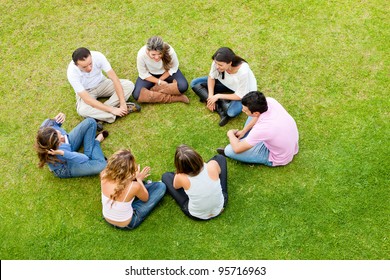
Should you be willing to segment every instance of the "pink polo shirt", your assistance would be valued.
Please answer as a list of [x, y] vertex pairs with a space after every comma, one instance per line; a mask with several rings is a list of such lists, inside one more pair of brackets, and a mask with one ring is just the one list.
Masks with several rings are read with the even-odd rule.
[[299, 136], [297, 126], [295, 121], [279, 102], [272, 98], [267, 98], [268, 111], [261, 114], [257, 122], [244, 140], [252, 146], [255, 146], [261, 142], [269, 149], [269, 160], [274, 164], [272, 166], [285, 165], [292, 161], [294, 155], [298, 153], [298, 144]]

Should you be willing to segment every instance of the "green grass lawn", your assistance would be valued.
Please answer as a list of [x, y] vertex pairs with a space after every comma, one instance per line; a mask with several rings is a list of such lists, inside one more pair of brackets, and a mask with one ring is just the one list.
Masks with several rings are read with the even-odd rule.
[[[0, 165], [0, 259], [255, 259], [389, 259], [390, 139], [389, 114], [389, 53], [390, 49], [389, 6], [385, 0], [361, 1], [235, 1], [231, 0], [199, 1], [18, 1], [0, 0], [0, 60]], [[75, 110], [75, 95], [66, 78], [66, 70], [74, 49], [82, 46], [104, 53], [120, 78], [137, 79], [136, 54], [149, 37], [159, 34], [176, 49], [180, 63], [180, 68], [189, 81], [208, 73], [212, 55], [220, 46], [229, 46], [249, 63], [256, 76], [259, 90], [279, 101], [296, 120], [300, 134], [300, 152], [289, 166], [273, 168], [242, 164], [228, 159], [229, 204], [221, 216], [209, 222], [196, 222], [185, 216], [168, 194], [148, 219], [135, 231], [117, 231], [102, 220], [99, 177], [93, 177], [62, 180], [54, 177], [47, 169], [37, 169], [38, 160], [33, 148], [36, 132], [42, 120], [63, 111], [68, 116], [64, 126], [68, 131], [82, 120]], [[176, 146], [184, 143], [196, 148], [206, 160], [214, 156], [216, 148], [227, 144], [226, 131], [232, 128], [241, 128], [245, 120], [244, 113], [222, 128], [218, 126], [219, 115], [209, 112], [192, 91], [187, 91], [191, 104], [143, 105], [141, 114], [135, 113], [106, 126], [111, 136], [101, 145], [107, 157], [120, 148], [131, 148], [140, 164], [152, 166], [151, 180], [160, 180], [162, 173], [174, 170], [173, 157]]]

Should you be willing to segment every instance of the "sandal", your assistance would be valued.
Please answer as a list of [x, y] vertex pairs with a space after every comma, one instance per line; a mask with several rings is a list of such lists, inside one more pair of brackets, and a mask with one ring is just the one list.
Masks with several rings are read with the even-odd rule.
[[[99, 141], [100, 143], [101, 142], [106, 138], [109, 136], [109, 132], [107, 130], [103, 130], [102, 132], [97, 135], [95, 139]], [[101, 141], [100, 141], [97, 139], [101, 134], [103, 138]]]

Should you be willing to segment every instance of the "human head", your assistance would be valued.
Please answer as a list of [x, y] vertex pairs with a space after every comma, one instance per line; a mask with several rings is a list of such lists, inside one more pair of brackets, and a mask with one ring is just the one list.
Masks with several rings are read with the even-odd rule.
[[221, 47], [216, 51], [212, 57], [212, 58], [217, 64], [221, 66], [221, 72], [225, 71], [227, 69], [222, 69], [225, 64], [226, 64], [226, 68], [232, 66], [234, 67], [239, 65], [243, 62], [245, 62], [246, 61], [242, 58], [236, 55], [230, 48], [226, 47]]
[[121, 182], [131, 179], [134, 179], [136, 174], [137, 168], [135, 161], [135, 159], [133, 155], [129, 149], [121, 149], [114, 153], [108, 160], [107, 165], [103, 173], [104, 173], [105, 177], [112, 181]]
[[147, 51], [148, 56], [154, 60], [154, 61], [158, 62], [161, 60], [163, 61], [163, 65], [165, 70], [169, 70], [169, 69], [172, 65], [172, 59], [169, 53], [170, 49], [170, 46], [166, 43], [165, 43], [161, 37], [157, 36], [154, 36], [149, 38], [146, 45]]
[[38, 165], [41, 169], [45, 164], [46, 163], [51, 163], [58, 162], [58, 161], [55, 156], [50, 155], [49, 156], [48, 151], [53, 150], [57, 150], [60, 144], [60, 140], [58, 131], [55, 129], [51, 127], [44, 127], [39, 130], [36, 137], [35, 148], [36, 151], [39, 159], [39, 163]]
[[203, 167], [204, 163], [204, 162], [201, 156], [192, 148], [186, 145], [179, 145], [176, 150], [174, 162], [177, 174], [178, 173], [183, 173], [191, 176], [195, 176], [199, 174]]
[[72, 55], [72, 59], [75, 65], [78, 66], [79, 69], [84, 72], [91, 72], [92, 68], [92, 61], [91, 52], [86, 48], [82, 47], [75, 50]]
[[258, 91], [252, 91], [248, 93], [242, 98], [242, 105], [248, 108], [248, 109], [252, 114], [256, 112], [261, 113], [259, 114], [266, 112], [268, 109], [267, 101], [266, 98], [262, 92]]

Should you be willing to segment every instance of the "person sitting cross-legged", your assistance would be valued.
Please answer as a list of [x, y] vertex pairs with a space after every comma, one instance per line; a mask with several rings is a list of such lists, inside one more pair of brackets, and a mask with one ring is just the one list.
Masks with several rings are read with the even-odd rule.
[[[258, 91], [252, 91], [245, 95], [242, 100], [243, 110], [248, 116], [245, 126], [243, 130], [232, 129], [227, 132], [230, 144], [223, 148], [218, 148], [217, 152], [235, 160], [248, 163], [262, 164], [268, 166], [277, 166], [289, 164], [298, 152], [298, 145], [299, 135], [297, 126], [295, 121], [279, 102], [272, 98], [263, 96], [265, 95]], [[251, 122], [252, 118], [257, 118], [256, 123], [247, 130], [247, 124]]]

